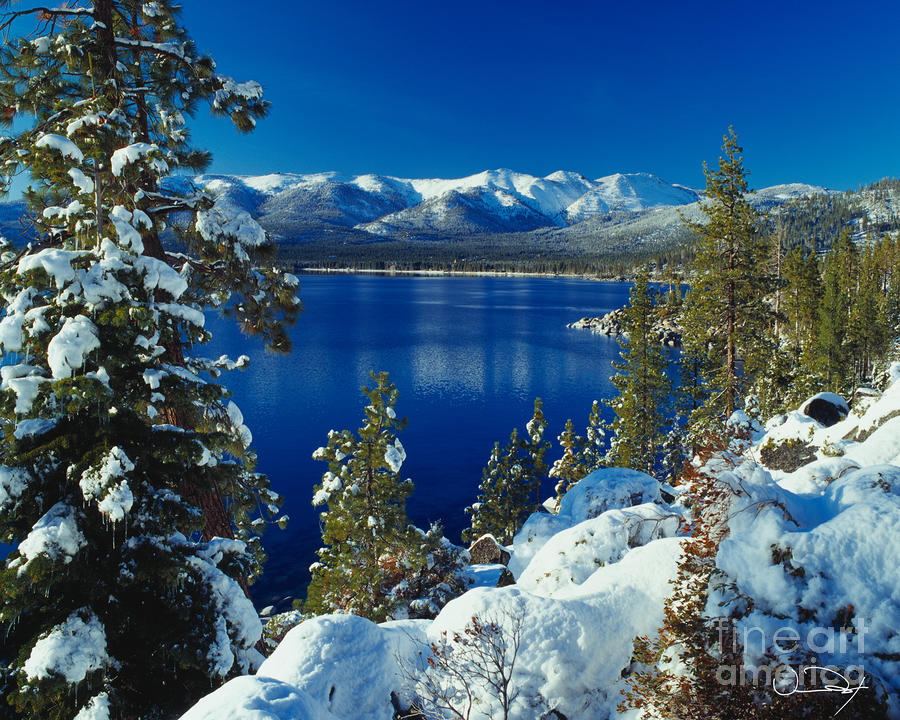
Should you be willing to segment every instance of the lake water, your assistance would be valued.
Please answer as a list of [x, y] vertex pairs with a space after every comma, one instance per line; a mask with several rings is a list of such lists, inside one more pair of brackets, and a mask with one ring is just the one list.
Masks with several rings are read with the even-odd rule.
[[[407, 506], [409, 517], [422, 528], [435, 519], [443, 522], [447, 536], [456, 543], [467, 520], [462, 508], [474, 501], [483, 468], [495, 440], [505, 443], [513, 426], [522, 428], [531, 415], [534, 397], [541, 396], [549, 425], [547, 435], [553, 442], [569, 416], [583, 429], [593, 400], [611, 396], [610, 362], [617, 358], [618, 344], [612, 339], [565, 326], [584, 315], [599, 315], [626, 303], [629, 284], [570, 279], [479, 277], [393, 277], [362, 275], [302, 276], [300, 292], [305, 308], [293, 331], [294, 350], [290, 356], [266, 355], [257, 340], [243, 337], [235, 326], [217, 318], [208, 323], [216, 338], [204, 354], [250, 355], [250, 368], [223, 376], [253, 433], [259, 470], [268, 474], [274, 489], [285, 497], [283, 511], [292, 517], [286, 530], [270, 529], [263, 540], [271, 556], [264, 576], [254, 587], [254, 597], [259, 607], [289, 596], [303, 596], [320, 538], [317, 509], [311, 505], [312, 488], [327, 468], [310, 454], [326, 441], [327, 430], [360, 427], [364, 403], [359, 387], [369, 382], [369, 370], [387, 370], [399, 390], [398, 415], [410, 420], [400, 437], [408, 455], [402, 471], [417, 487]], [[553, 490], [548, 480], [543, 497]], [[554, 445], [551, 460], [560, 453]]]

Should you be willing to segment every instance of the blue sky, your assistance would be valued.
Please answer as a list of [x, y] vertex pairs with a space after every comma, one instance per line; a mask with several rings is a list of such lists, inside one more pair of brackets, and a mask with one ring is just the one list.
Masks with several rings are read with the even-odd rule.
[[753, 187], [797, 180], [842, 189], [900, 173], [900, 48], [900, 3], [770, 2], [508, 2], [501, 0], [430, 2], [332, 0], [185, 2], [183, 19], [201, 49], [216, 58], [220, 72], [261, 82], [274, 106], [253, 135], [241, 138], [226, 122], [199, 111], [193, 137], [215, 154], [214, 171], [243, 173], [337, 171], [418, 176], [458, 176], [501, 166], [541, 175], [560, 169], [577, 170], [593, 178], [619, 171], [651, 171], [670, 181], [702, 187], [701, 162], [716, 160], [723, 132], [733, 123], [743, 144]]

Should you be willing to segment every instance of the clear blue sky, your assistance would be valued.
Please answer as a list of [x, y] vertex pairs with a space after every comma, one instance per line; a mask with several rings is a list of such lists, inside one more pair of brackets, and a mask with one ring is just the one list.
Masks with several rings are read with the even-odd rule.
[[326, 0], [292, 2], [220, 0], [214, 2], [185, 1], [183, 19], [201, 49], [216, 58], [221, 73], [262, 82], [273, 110], [252, 135], [240, 138], [227, 121], [212, 119], [201, 109], [195, 123], [195, 140], [215, 153], [213, 171], [243, 173], [337, 171], [415, 176], [458, 176], [501, 166], [541, 175], [560, 169], [577, 170], [592, 178], [619, 171], [651, 171], [669, 181], [702, 187], [701, 162], [716, 160], [723, 132], [732, 123], [740, 134], [753, 187], [797, 180], [842, 189], [900, 173], [900, 3], [773, 2], [655, 2], [455, 0], [451, 2]]

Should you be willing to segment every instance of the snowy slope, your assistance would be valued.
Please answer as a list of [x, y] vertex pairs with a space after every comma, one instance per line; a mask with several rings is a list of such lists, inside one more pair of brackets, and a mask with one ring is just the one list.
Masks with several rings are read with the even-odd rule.
[[597, 180], [593, 188], [567, 207], [566, 215], [570, 223], [578, 222], [594, 215], [612, 212], [634, 212], [662, 206], [678, 206], [696, 202], [701, 196], [700, 192], [676, 185], [671, 185], [648, 173], [634, 173], [632, 174], [615, 174]]
[[[435, 620], [397, 621], [377, 625], [353, 616], [332, 615], [309, 619], [292, 630], [254, 677], [235, 679], [197, 704], [182, 720], [236, 720], [247, 717], [300, 720], [391, 720], [391, 692], [408, 693], [401, 667], [413, 668], [419, 651], [465, 631], [473, 616], [511, 627], [521, 618], [521, 641], [511, 685], [517, 693], [510, 720], [535, 720], [554, 708], [568, 718], [612, 718], [631, 669], [634, 636], [655, 635], [684, 540], [681, 519], [690, 517], [684, 505], [663, 503], [655, 480], [639, 472], [610, 468], [591, 473], [564, 496], [557, 515], [533, 514], [514, 540], [510, 565], [518, 584], [502, 588], [476, 587], [447, 605]], [[774, 651], [776, 660], [799, 669], [808, 649], [822, 666], [852, 667], [866, 673], [867, 688], [880, 687], [886, 694], [889, 719], [900, 719], [900, 456], [900, 363], [894, 363], [884, 377], [884, 390], [861, 393], [845, 418], [828, 428], [797, 410], [773, 419], [764, 429], [735, 414], [738, 435], [730, 449], [714, 455], [701, 467], [724, 492], [720, 521], [726, 528], [715, 560], [724, 580], [711, 590], [706, 614], [731, 613], [733, 594], [743, 598], [734, 621], [738, 636], [753, 639], [742, 648], [746, 667], [758, 667]], [[815, 459], [789, 473], [764, 466], [762, 448], [794, 438], [809, 444]], [[501, 716], [491, 693], [476, 682], [473, 687], [482, 700], [470, 717], [481, 720]], [[800, 649], [772, 645], [772, 638], [800, 637]], [[834, 691], [833, 704], [836, 713], [849, 698]], [[674, 658], [674, 673], [686, 671]], [[625, 717], [636, 720], [642, 715], [632, 710]], [[443, 679], [462, 691], [456, 678]]]

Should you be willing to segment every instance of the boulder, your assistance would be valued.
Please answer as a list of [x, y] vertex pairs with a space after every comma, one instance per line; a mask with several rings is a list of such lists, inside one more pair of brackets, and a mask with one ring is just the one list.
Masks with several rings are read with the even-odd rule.
[[497, 564], [508, 565], [510, 554], [491, 534], [485, 534], [472, 543], [468, 550], [472, 564]]
[[827, 427], [834, 425], [845, 417], [849, 412], [849, 406], [843, 398], [833, 393], [820, 393], [805, 402], [801, 409], [802, 413]]
[[760, 449], [760, 459], [765, 466], [770, 469], [780, 470], [791, 473], [816, 459], [815, 448], [811, 445], [798, 438], [790, 438], [777, 443], [768, 440]]

